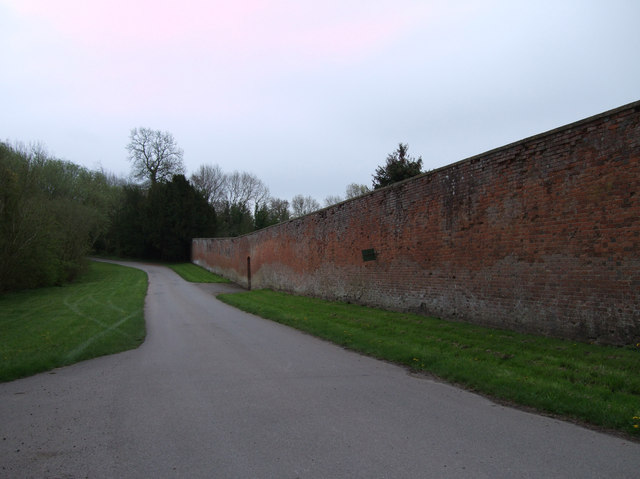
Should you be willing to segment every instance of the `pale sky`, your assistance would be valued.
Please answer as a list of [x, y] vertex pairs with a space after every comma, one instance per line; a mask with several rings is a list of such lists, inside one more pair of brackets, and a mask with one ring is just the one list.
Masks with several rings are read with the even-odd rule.
[[259, 177], [277, 198], [290, 200], [296, 194], [311, 195], [321, 203], [329, 195], [343, 195], [348, 183], [371, 184], [373, 172], [401, 142], [409, 144], [409, 153], [423, 158], [425, 169], [433, 169], [640, 99], [640, 0], [431, 1], [427, 0], [163, 0], [0, 0], [0, 140], [25, 143], [42, 142], [53, 156], [125, 176], [131, 171], [125, 148], [131, 128], [142, 127], [170, 131], [183, 151], [188, 175], [204, 164], [218, 164], [225, 172], [248, 171]]

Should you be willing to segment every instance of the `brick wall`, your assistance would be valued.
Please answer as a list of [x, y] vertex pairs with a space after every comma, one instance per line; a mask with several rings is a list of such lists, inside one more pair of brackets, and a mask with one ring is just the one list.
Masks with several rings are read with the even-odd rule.
[[[267, 288], [394, 309], [420, 312], [442, 318], [567, 338], [626, 345], [640, 341], [640, 102], [637, 102], [465, 160], [312, 214], [235, 239], [193, 239], [192, 261], [247, 286], [247, 257], [250, 261], [252, 288]], [[374, 249], [376, 259], [364, 261], [362, 251]]]

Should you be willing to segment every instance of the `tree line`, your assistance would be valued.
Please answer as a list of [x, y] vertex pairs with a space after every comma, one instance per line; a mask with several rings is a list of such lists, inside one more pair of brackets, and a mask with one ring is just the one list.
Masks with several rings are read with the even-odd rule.
[[0, 142], [0, 291], [23, 289], [60, 284], [74, 279], [82, 270], [92, 245], [107, 233], [109, 225], [109, 214], [116, 202], [117, 192], [103, 173], [90, 171], [75, 164], [50, 157], [42, 147], [36, 146], [29, 149], [20, 146], [14, 147]]
[[[235, 171], [227, 174], [217, 165], [203, 165], [187, 179], [183, 159], [183, 153], [171, 133], [141, 128], [131, 130], [128, 146], [132, 182], [101, 171], [95, 171], [52, 157], [40, 145], [29, 148], [0, 143], [0, 291], [14, 290], [60, 284], [74, 279], [86, 265], [86, 258], [89, 253], [150, 260], [189, 261], [192, 237], [238, 236], [319, 210], [321, 206], [313, 197], [298, 194], [289, 201], [270, 196], [267, 186], [252, 173]], [[373, 189], [398, 181], [398, 162], [405, 163], [405, 174], [420, 173], [421, 161], [407, 156], [407, 145], [400, 144], [399, 149], [387, 157], [387, 164], [375, 171]], [[325, 207], [372, 191], [365, 185], [351, 184], [346, 188], [345, 197], [326, 197]]]

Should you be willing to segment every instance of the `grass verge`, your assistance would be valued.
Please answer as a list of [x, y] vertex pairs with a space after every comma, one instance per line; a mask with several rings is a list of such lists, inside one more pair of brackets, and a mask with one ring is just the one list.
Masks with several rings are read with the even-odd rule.
[[0, 381], [9, 381], [83, 360], [138, 347], [144, 341], [145, 331], [143, 311], [147, 285], [147, 277], [144, 271], [107, 263], [90, 262], [88, 271], [74, 283], [60, 287], [44, 288], [0, 295]]
[[166, 265], [187, 281], [198, 283], [229, 283], [230, 281], [207, 270], [199, 266], [192, 263], [179, 263]]
[[572, 342], [440, 320], [418, 315], [391, 312], [350, 304], [331, 302], [266, 290], [218, 295], [219, 299], [242, 310], [291, 326], [361, 353], [407, 366], [413, 370], [432, 374], [442, 379], [495, 398], [563, 417], [622, 432], [640, 440], [640, 349], [611, 347]]

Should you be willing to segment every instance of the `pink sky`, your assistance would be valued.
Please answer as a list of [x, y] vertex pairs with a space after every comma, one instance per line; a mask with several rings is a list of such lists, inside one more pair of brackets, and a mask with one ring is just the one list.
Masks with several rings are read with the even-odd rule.
[[[180, 103], [186, 109], [197, 108], [201, 102], [191, 96], [187, 73], [204, 77], [214, 90], [226, 91], [258, 73], [263, 77], [277, 78], [290, 69], [312, 71], [356, 63], [389, 44], [428, 16], [429, 9], [419, 2], [395, 2], [371, 3], [366, 9], [361, 2], [327, 1], [320, 9], [312, 7], [318, 2], [274, 1], [255, 0], [242, 2], [117, 0], [101, 1], [61, 0], [54, 2], [43, 0], [18, 0], [6, 2], [27, 21], [37, 22], [38, 30], [32, 38], [34, 50], [40, 48], [42, 30], [66, 53], [52, 62], [45, 58], [39, 65], [39, 72], [45, 72], [54, 81], [67, 83], [74, 95], [92, 95], [94, 86], [106, 78], [106, 90], [101, 91], [101, 108], [116, 110], [138, 103], [141, 108], [150, 108], [155, 99], [170, 92], [169, 104]], [[216, 107], [224, 107], [228, 114], [246, 113], [247, 107], [233, 97], [230, 102], [218, 101]], [[68, 70], [76, 70], [72, 77], [67, 76]], [[58, 69], [66, 79], [57, 78]], [[247, 100], [260, 101], [248, 94]]]
[[640, 3], [623, 0], [512, 1], [352, 0], [149, 1], [145, 0], [0, 0], [0, 41], [4, 66], [0, 81], [0, 140], [44, 142], [58, 157], [124, 174], [128, 172], [125, 147], [130, 129], [141, 126], [171, 131], [184, 149], [187, 169], [194, 172], [203, 163], [217, 163], [226, 171], [237, 169], [253, 172], [271, 188], [273, 196], [289, 199], [296, 193], [310, 194], [320, 201], [326, 196], [343, 194], [347, 183], [370, 183], [372, 172], [400, 142], [409, 143], [412, 154], [423, 156], [425, 168], [437, 167], [640, 98], [640, 65], [634, 60], [640, 50], [640, 35], [636, 24], [640, 14]]
[[242, 56], [250, 56], [266, 51], [296, 52], [303, 51], [313, 58], [324, 59], [339, 57], [351, 60], [391, 41], [406, 30], [424, 22], [435, 9], [421, 2], [372, 2], [368, 5], [361, 2], [325, 1], [317, 8], [318, 2], [271, 0], [256, 0], [236, 2], [218, 1], [185, 1], [181, 2], [150, 0], [127, 1], [119, 0], [99, 1], [73, 0], [12, 0], [7, 3], [21, 14], [38, 19], [78, 47], [125, 52], [133, 46], [140, 48], [164, 48], [189, 47], [206, 54], [224, 55], [226, 50]]

